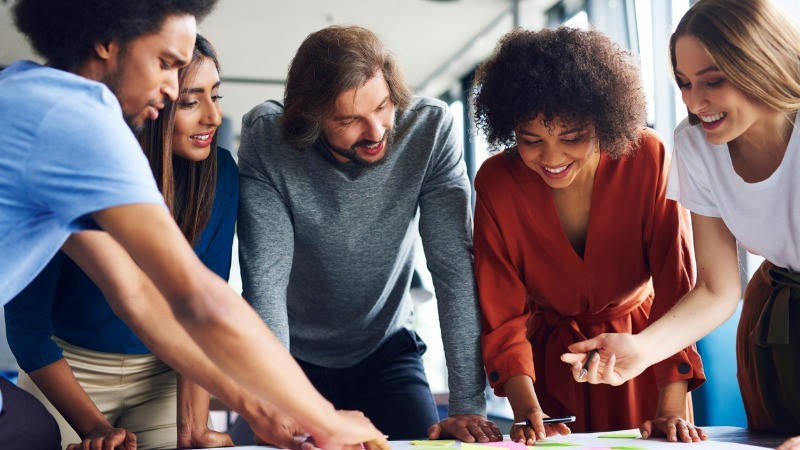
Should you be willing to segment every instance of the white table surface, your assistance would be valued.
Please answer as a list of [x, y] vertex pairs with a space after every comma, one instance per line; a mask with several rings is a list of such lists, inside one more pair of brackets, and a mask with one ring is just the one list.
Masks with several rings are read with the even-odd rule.
[[[626, 432], [638, 432], [638, 430], [625, 430], [609, 432], [591, 433], [576, 433], [566, 436], [556, 436], [549, 438], [541, 443], [551, 443], [562, 442], [576, 444], [576, 446], [562, 447], [551, 447], [544, 445], [539, 448], [574, 450], [627, 448], [656, 449], [692, 449], [697, 450], [720, 449], [727, 449], [736, 450], [773, 448], [782, 442], [782, 437], [766, 435], [757, 435], [749, 433], [744, 428], [719, 426], [721, 427], [703, 427], [710, 440], [696, 443], [678, 443], [666, 442], [663, 438], [637, 439], [599, 438], [598, 435]], [[390, 441], [393, 450], [435, 450], [434, 447], [428, 446], [411, 445], [411, 441]], [[526, 448], [508, 440], [506, 435], [507, 450], [534, 450], [535, 447]], [[460, 450], [461, 442], [455, 441], [454, 445], [445, 447], [435, 447], [441, 450]], [[243, 450], [263, 450], [264, 446], [238, 446], [233, 448]], [[496, 449], [500, 450], [504, 448], [497, 443], [490, 445], [480, 444], [488, 450]], [[475, 450], [475, 446], [469, 446], [471, 450]]]

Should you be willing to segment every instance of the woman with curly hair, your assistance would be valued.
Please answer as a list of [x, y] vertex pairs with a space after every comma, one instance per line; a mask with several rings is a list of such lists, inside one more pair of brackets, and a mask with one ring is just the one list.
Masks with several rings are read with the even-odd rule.
[[[478, 124], [492, 146], [505, 151], [488, 159], [477, 174], [474, 242], [475, 268], [483, 314], [483, 353], [489, 379], [496, 393], [507, 396], [517, 421], [529, 420], [532, 426], [512, 427], [511, 438], [529, 445], [549, 434], [570, 432], [565, 425], [543, 425], [543, 417], [576, 415], [573, 431], [597, 431], [641, 427], [643, 437], [663, 433], [672, 441], [699, 441], [706, 435], [691, 424], [691, 405], [686, 392], [704, 383], [701, 359], [692, 345], [619, 387], [574, 383], [569, 367], [558, 360], [570, 344], [607, 332], [637, 333], [665, 312], [695, 284], [691, 232], [686, 211], [665, 196], [669, 161], [662, 142], [654, 132], [645, 128], [645, 102], [637, 68], [626, 54], [600, 32], [562, 28], [537, 31], [516, 30], [503, 37], [492, 57], [477, 72], [475, 105]], [[598, 374], [596, 360], [585, 376], [593, 383]]]

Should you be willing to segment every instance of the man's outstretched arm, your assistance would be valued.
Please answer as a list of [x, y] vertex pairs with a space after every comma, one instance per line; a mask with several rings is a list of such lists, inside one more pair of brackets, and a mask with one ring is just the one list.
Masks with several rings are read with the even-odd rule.
[[[376, 440], [376, 445], [387, 445], [382, 435], [362, 416], [335, 412], [332, 406], [315, 390], [296, 363], [244, 300], [229, 287], [226, 282], [205, 267], [195, 254], [166, 210], [161, 205], [133, 204], [106, 209], [92, 214], [97, 223], [120, 244], [163, 295], [174, 317], [219, 370], [263, 400], [268, 401], [296, 420], [316, 438], [318, 444], [332, 447]], [[213, 393], [222, 394], [214, 384], [216, 378], [188, 359], [185, 348], [149, 344], [150, 349], [165, 362]], [[157, 319], [145, 323], [130, 324], [146, 345], [149, 334], [171, 326], [168, 319]], [[94, 265], [118, 268], [115, 262], [109, 263], [102, 254], [83, 259], [94, 260]], [[98, 285], [112, 291], [121, 287], [117, 283], [92, 278]], [[64, 248], [68, 253], [77, 255], [83, 252], [78, 241], [78, 248]], [[81, 266], [91, 276], [96, 272]]]

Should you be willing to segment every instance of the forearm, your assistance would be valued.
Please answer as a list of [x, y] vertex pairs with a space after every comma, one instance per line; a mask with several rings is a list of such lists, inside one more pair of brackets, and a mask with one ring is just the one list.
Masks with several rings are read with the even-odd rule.
[[178, 405], [177, 416], [177, 425], [180, 433], [190, 433], [195, 430], [202, 430], [206, 428], [208, 421], [210, 396], [208, 392], [185, 377], [178, 374], [177, 387], [177, 401]]
[[687, 419], [686, 415], [687, 405], [686, 400], [687, 396], [688, 382], [683, 380], [664, 385], [659, 391], [659, 398], [658, 405], [655, 417], [674, 416], [678, 416]]
[[[323, 439], [334, 434], [337, 426], [332, 420], [335, 410], [315, 389], [291, 356], [247, 303], [231, 289], [224, 280], [214, 274], [200, 262], [169, 215], [161, 208], [148, 205], [133, 205], [114, 208], [94, 213], [95, 220], [119, 243], [115, 246], [106, 243], [105, 251], [116, 255], [100, 255], [100, 262], [84, 261], [88, 266], [100, 266], [99, 271], [132, 271], [131, 265], [144, 271], [167, 300], [176, 319], [222, 372], [263, 400], [267, 400], [294, 418], [309, 431]], [[186, 360], [184, 348], [150, 346], [151, 350], [165, 362], [213, 393], [218, 394], [210, 379]], [[160, 319], [134, 328], [138, 336], [164, 327]], [[81, 248], [69, 255], [81, 258]], [[98, 285], [98, 276], [87, 272]], [[117, 273], [105, 277], [120, 278]], [[150, 230], [160, 230], [156, 235]]]
[[469, 215], [469, 199], [460, 185], [430, 192], [420, 203], [420, 234], [436, 294], [442, 337], [448, 369], [451, 414], [473, 414], [486, 415], [485, 392], [485, 376], [481, 354], [481, 311], [478, 302], [471, 251], [471, 223]]
[[[486, 415], [485, 388], [485, 375], [481, 356], [480, 323], [477, 301], [470, 304], [462, 304], [463, 308], [453, 305], [448, 308], [440, 302], [439, 308], [442, 326], [441, 330], [448, 371], [448, 383], [450, 390], [449, 400], [450, 414], [475, 414]], [[462, 309], [460, 314], [456, 309]]]
[[694, 288], [681, 298], [663, 317], [651, 324], [637, 336], [646, 352], [643, 356], [649, 360], [649, 365], [667, 358], [694, 343], [717, 327], [732, 315], [736, 308], [741, 295], [736, 240], [720, 218], [692, 214], [697, 273], [697, 283]]
[[[278, 408], [293, 417], [312, 433], [326, 434], [330, 431], [320, 429], [320, 425], [328, 422], [333, 408], [313, 387], [295, 361], [249, 306], [239, 297], [234, 295], [228, 286], [220, 280], [210, 280], [214, 282], [202, 290], [207, 296], [204, 309], [210, 313], [207, 321], [179, 320], [218, 367], [243, 386], [263, 399], [267, 399]], [[253, 355], [242, 359], [241, 355]]]
[[667, 358], [693, 344], [712, 331], [730, 317], [738, 305], [739, 298], [738, 289], [727, 289], [716, 293], [711, 291], [705, 284], [700, 283], [661, 318], [650, 325], [638, 335], [643, 342], [644, 348], [649, 349], [646, 356], [649, 360], [647, 365], [651, 365]]
[[504, 386], [507, 397], [514, 413], [514, 417], [515, 421], [525, 421], [533, 409], [539, 409], [540, 407], [535, 391], [533, 381], [528, 375], [517, 375], [508, 379]]
[[[149, 349], [158, 348], [159, 352], [167, 356], [162, 359], [179, 373], [189, 373], [192, 379], [180, 375], [179, 393], [187, 394], [186, 403], [180, 402], [179, 407], [192, 408], [185, 417], [187, 422], [192, 420], [196, 423], [205, 425], [208, 407], [208, 393], [202, 388], [204, 387], [229, 407], [247, 418], [257, 416], [270, 408], [268, 404], [240, 386], [214, 364], [180, 324], [158, 290], [145, 277], [142, 281], [141, 296], [127, 299], [109, 299], [116, 314], [126, 322]], [[159, 327], [149, 327], [145, 325], [159, 322]]]
[[165, 301], [152, 301], [161, 297], [157, 291], [152, 295], [135, 304], [140, 305], [136, 318], [127, 314], [126, 319], [139, 324], [131, 328], [140, 328], [141, 324], [156, 320], [165, 321], [165, 325], [155, 330], [143, 330], [137, 333], [148, 346], [164, 348], [167, 353], [180, 356], [167, 363], [179, 372], [191, 369], [192, 380], [179, 374], [178, 390], [179, 398], [178, 422], [179, 432], [201, 431], [207, 424], [210, 391], [227, 406], [240, 414], [253, 426], [268, 417], [274, 417], [277, 412], [273, 406], [242, 387], [221, 371], [208, 357], [177, 321]]
[[80, 385], [66, 361], [62, 358], [53, 363], [33, 371], [28, 374], [41, 391], [78, 434], [82, 438], [86, 437], [90, 432], [102, 427], [112, 427], [107, 419], [100, 411]]

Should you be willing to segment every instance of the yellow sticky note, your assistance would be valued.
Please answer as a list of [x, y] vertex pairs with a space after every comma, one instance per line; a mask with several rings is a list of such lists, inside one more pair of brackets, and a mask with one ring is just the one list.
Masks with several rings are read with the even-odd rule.
[[410, 442], [413, 446], [429, 446], [442, 447], [455, 446], [455, 440], [415, 440]]
[[506, 447], [492, 446], [488, 446], [483, 444], [467, 443], [462, 442], [460, 446], [461, 450], [511, 450]]
[[599, 438], [622, 439], [637, 439], [641, 437], [640, 433], [637, 431], [635, 432], [618, 432], [603, 434], [596, 436]]

